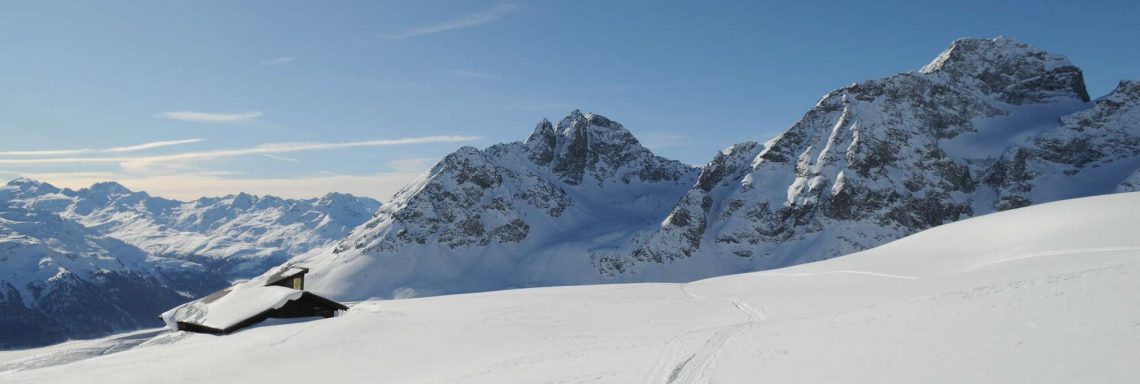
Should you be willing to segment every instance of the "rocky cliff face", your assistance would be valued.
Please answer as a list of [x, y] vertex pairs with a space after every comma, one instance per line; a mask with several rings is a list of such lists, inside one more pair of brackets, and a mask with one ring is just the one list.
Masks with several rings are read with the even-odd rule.
[[[990, 212], [1061, 199], [1113, 192], [1126, 175], [1140, 166], [1135, 160], [1140, 130], [1130, 105], [1138, 101], [1127, 83], [1090, 106], [1081, 71], [1064, 58], [1006, 38], [988, 40], [960, 39], [920, 71], [852, 85], [829, 93], [787, 132], [736, 159], [720, 154], [706, 168], [702, 178], [710, 181], [691, 190], [657, 232], [624, 260], [621, 269], [658, 268], [661, 263], [701, 254], [707, 262], [736, 264], [741, 270], [765, 269], [825, 259], [868, 248], [931, 227]], [[738, 153], [735, 146], [725, 153]]]
[[340, 297], [397, 296], [404, 294], [431, 294], [547, 284], [552, 281], [575, 282], [584, 277], [577, 272], [596, 274], [584, 256], [590, 249], [623, 246], [632, 232], [652, 230], [684, 190], [696, 180], [697, 168], [651, 154], [620, 124], [602, 116], [575, 111], [555, 125], [543, 119], [526, 141], [492, 146], [484, 150], [465, 147], [445, 157], [418, 181], [400, 191], [376, 216], [327, 253], [297, 261], [313, 268], [313, 290], [338, 293]]
[[986, 213], [1054, 200], [1137, 189], [1140, 127], [1136, 116], [1137, 85], [1126, 81], [1110, 95], [1091, 103], [1080, 70], [1065, 58], [1007, 38], [958, 40], [921, 70], [850, 85], [828, 93], [790, 129], [766, 143], [743, 143], [724, 149], [699, 171], [650, 154], [621, 125], [601, 116], [575, 112], [556, 125], [543, 120], [525, 142], [497, 145], [482, 151], [467, 147], [445, 158], [420, 181], [405, 189], [369, 223], [355, 231], [331, 251], [294, 260], [315, 267], [314, 289], [341, 298], [395, 297], [546, 285], [649, 281], [683, 281], [722, 274], [779, 267], [829, 258], [875, 246], [927, 228]]
[[[1140, 83], [1124, 80], [1109, 94], [1097, 100], [1092, 107], [1060, 118], [1058, 128], [1039, 133], [1028, 144], [1012, 149], [1006, 153], [987, 175], [985, 181], [996, 189], [999, 199], [996, 208], [1005, 209], [1080, 195], [1093, 191], [1104, 193], [1115, 191], [1135, 191], [1135, 173], [1140, 167]], [[1122, 179], [1121, 174], [1130, 176]]]

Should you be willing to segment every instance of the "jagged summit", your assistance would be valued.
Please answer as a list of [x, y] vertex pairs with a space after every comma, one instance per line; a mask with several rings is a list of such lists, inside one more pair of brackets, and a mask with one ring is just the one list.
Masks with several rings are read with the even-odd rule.
[[1081, 70], [1064, 56], [1047, 52], [1025, 43], [1004, 36], [991, 39], [963, 38], [955, 41], [929, 64], [918, 71], [924, 74], [944, 74], [956, 81], [976, 80], [976, 86], [986, 93], [1003, 93], [1007, 95], [1033, 90], [1038, 95], [1005, 97], [1004, 101], [1014, 104], [1022, 104], [1027, 101], [1034, 102], [1058, 96], [1074, 96], [1083, 101], [1089, 101]]
[[[613, 121], [602, 115], [593, 113], [583, 113], [576, 108], [566, 116], [555, 126], [548, 119], [544, 118], [539, 122], [532, 134], [523, 142], [529, 146], [552, 146], [557, 144], [557, 137], [560, 136], [566, 139], [572, 139], [583, 135], [590, 136], [587, 132], [596, 130], [600, 134], [606, 132], [616, 133], [621, 136], [628, 135], [632, 138], [632, 134], [619, 123]], [[636, 142], [636, 138], [632, 139]]]
[[27, 177], [20, 176], [10, 180], [5, 185], [11, 186], [30, 185], [36, 185], [44, 183]]
[[358, 198], [353, 195], [345, 193], [335, 192], [330, 192], [319, 198], [319, 200], [332, 201], [346, 201]]
[[944, 51], [930, 63], [922, 68], [919, 72], [926, 73], [933, 73], [939, 71], [953, 71], [964, 74], [975, 76], [995, 68], [1014, 66], [1026, 66], [1030, 69], [1041, 72], [1054, 70], [1059, 68], [1074, 66], [1065, 56], [1050, 53], [1030, 45], [1005, 36], [1000, 36], [992, 39], [962, 38], [956, 40]]
[[1116, 102], [1137, 101], [1140, 97], [1140, 81], [1134, 80], [1123, 80], [1118, 83], [1117, 87], [1106, 96], [1103, 100], [1109, 100], [1112, 102]]
[[129, 189], [118, 182], [110, 181], [105, 182], [98, 182], [93, 184], [89, 187], [81, 189], [80, 192], [95, 193], [109, 195], [124, 195], [134, 193]]
[[[0, 187], [0, 199], [5, 198], [10, 198], [16, 196], [36, 196], [66, 193], [63, 189], [50, 185], [50, 183], [23, 177], [19, 177], [8, 181], [3, 187]], [[3, 202], [0, 202], [1, 207]]]
[[[589, 113], [585, 114], [576, 109], [554, 126], [549, 120], [543, 119], [524, 143], [528, 158], [538, 165], [547, 167], [564, 182], [571, 185], [579, 185], [590, 179], [599, 183], [614, 176], [627, 183], [635, 176], [643, 181], [652, 182], [677, 179], [682, 176], [676, 172], [671, 172], [668, 168], [679, 168], [670, 163], [675, 161], [658, 157], [641, 145], [631, 132], [619, 123], [599, 114]], [[626, 165], [648, 163], [649, 167], [634, 174], [624, 173]]]
[[46, 187], [50, 189], [60, 189], [49, 183], [41, 181], [26, 177], [21, 176], [10, 180], [5, 185], [9, 187], [25, 188], [36, 187]]
[[[534, 285], [536, 276], [516, 272], [514, 268], [557, 268], [546, 263], [561, 243], [573, 248], [624, 245], [621, 235], [609, 240], [593, 240], [600, 235], [653, 229], [667, 210], [696, 179], [698, 168], [660, 157], [643, 147], [624, 126], [603, 116], [575, 110], [555, 124], [543, 118], [526, 141], [498, 144], [482, 150], [465, 146], [444, 157], [425, 176], [401, 190], [370, 219], [331, 251], [299, 262], [313, 266], [313, 288], [345, 297], [400, 296], [396, 289], [430, 281], [455, 282], [446, 288], [423, 283], [421, 294], [480, 290], [507, 285], [519, 286]], [[326, 283], [359, 279], [369, 280], [343, 291]], [[450, 265], [438, 270], [416, 265]]]

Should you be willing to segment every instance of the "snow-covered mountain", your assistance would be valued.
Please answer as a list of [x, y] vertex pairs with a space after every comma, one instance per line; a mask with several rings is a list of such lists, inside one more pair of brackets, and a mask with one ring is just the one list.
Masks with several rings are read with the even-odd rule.
[[328, 244], [346, 235], [352, 228], [366, 221], [380, 204], [373, 200], [334, 193], [319, 199], [297, 200], [240, 195], [183, 202], [152, 197], [143, 192], [133, 192], [116, 183], [101, 183], [75, 191], [28, 179], [15, 179], [0, 189], [0, 349], [56, 342], [77, 337], [91, 337], [160, 324], [155, 315], [189, 299], [199, 297], [229, 284], [232, 279], [248, 278], [293, 256]]
[[699, 169], [651, 154], [620, 124], [602, 116], [575, 111], [555, 125], [543, 119], [526, 141], [492, 146], [482, 151], [467, 146], [445, 157], [418, 180], [401, 190], [370, 220], [333, 248], [298, 259], [319, 275], [311, 288], [319, 292], [335, 292], [341, 297], [401, 296], [474, 291], [549, 284], [555, 282], [578, 283], [598, 274], [581, 252], [592, 249], [621, 247], [634, 233], [655, 229], [681, 193], [695, 181]]
[[198, 281], [197, 286], [222, 283], [220, 279], [209, 280], [209, 275], [192, 265], [181, 265], [177, 261], [151, 258], [142, 250], [46, 211], [7, 207], [0, 209], [0, 349], [57, 342], [76, 337], [93, 337], [154, 325], [154, 313], [170, 305], [202, 293], [189, 286], [179, 293], [159, 271], [163, 267], [177, 267], [179, 276]]
[[1140, 99], [1134, 82], [1124, 82], [1109, 95], [1090, 104], [1080, 70], [1064, 58], [1007, 38], [987, 40], [959, 39], [922, 70], [847, 86], [827, 94], [792, 128], [762, 146], [750, 143], [734, 146], [715, 158], [658, 232], [613, 266], [618, 269], [659, 268], [661, 264], [692, 257], [706, 263], [733, 264], [744, 270], [766, 269], [825, 259], [861, 250], [928, 228], [985, 213], [1067, 198], [1112, 193], [1140, 166]]
[[1140, 237], [1135, 236], [1136, 213], [1140, 211], [1140, 192], [1063, 201], [1006, 211], [941, 226], [871, 250], [839, 258], [777, 270], [721, 277], [684, 284], [640, 284], [541, 288], [404, 300], [359, 302], [341, 317], [288, 324], [266, 324], [225, 336], [180, 333], [138, 333], [26, 351], [0, 352], [0, 381], [7, 383], [78, 383], [101, 382], [158, 383], [338, 382], [431, 383], [704, 383], [797, 382], [1037, 383], [1041, 382], [1124, 383], [1140, 381], [1140, 298]]
[[290, 258], [343, 238], [355, 227], [367, 221], [380, 206], [379, 202], [369, 198], [336, 193], [331, 193], [318, 199], [285, 199], [272, 196], [259, 197], [244, 193], [222, 197], [206, 198], [185, 202], [150, 196], [145, 192], [134, 192], [115, 182], [101, 182], [80, 190], [61, 189], [39, 181], [19, 178], [0, 188], [0, 201], [14, 206], [50, 212], [140, 248], [149, 254], [192, 261], [217, 271], [227, 279], [239, 279], [254, 276]]
[[704, 277], [767, 269], [821, 260], [873, 247], [931, 227], [992, 212], [1061, 199], [1131, 190], [1140, 184], [1140, 99], [1137, 82], [1124, 82], [1110, 95], [1091, 102], [1080, 70], [1064, 57], [1001, 36], [994, 39], [959, 39], [921, 70], [854, 84], [828, 93], [790, 129], [766, 143], [741, 143], [723, 150], [699, 170], [655, 156], [619, 124], [599, 115], [574, 112], [555, 126], [544, 120], [526, 141], [493, 146], [483, 151], [466, 147], [446, 157], [417, 182], [404, 189], [371, 220], [333, 248], [292, 260], [313, 268], [312, 289], [343, 299], [440, 294], [533, 286], [646, 281], [689, 281]]

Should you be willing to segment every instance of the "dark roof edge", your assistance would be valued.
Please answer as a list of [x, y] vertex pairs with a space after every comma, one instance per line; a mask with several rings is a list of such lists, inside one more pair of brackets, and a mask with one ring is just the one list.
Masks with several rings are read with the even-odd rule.
[[306, 297], [339, 310], [348, 310], [347, 306], [343, 304], [327, 298], [318, 295], [308, 291], [303, 291], [301, 298], [305, 298]]

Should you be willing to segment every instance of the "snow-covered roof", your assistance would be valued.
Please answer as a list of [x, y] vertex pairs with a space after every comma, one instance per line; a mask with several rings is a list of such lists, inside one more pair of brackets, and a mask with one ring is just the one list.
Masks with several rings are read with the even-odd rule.
[[257, 315], [267, 310], [280, 308], [288, 302], [299, 298], [305, 292], [298, 290], [277, 286], [262, 286], [252, 287], [242, 284], [216, 293], [199, 300], [182, 305], [162, 314], [163, 319], [171, 329], [177, 329], [177, 322], [191, 323], [221, 330], [228, 328]]
[[162, 314], [161, 317], [169, 329], [178, 329], [177, 322], [190, 323], [220, 330], [226, 329], [269, 310], [280, 308], [290, 301], [299, 299], [305, 291], [279, 286], [269, 285], [279, 280], [307, 272], [307, 268], [286, 265], [242, 284], [235, 285], [202, 298], [176, 307]]
[[273, 284], [282, 280], [296, 276], [306, 274], [309, 270], [308, 268], [293, 266], [288, 266], [268, 275], [264, 284], [267, 285]]

